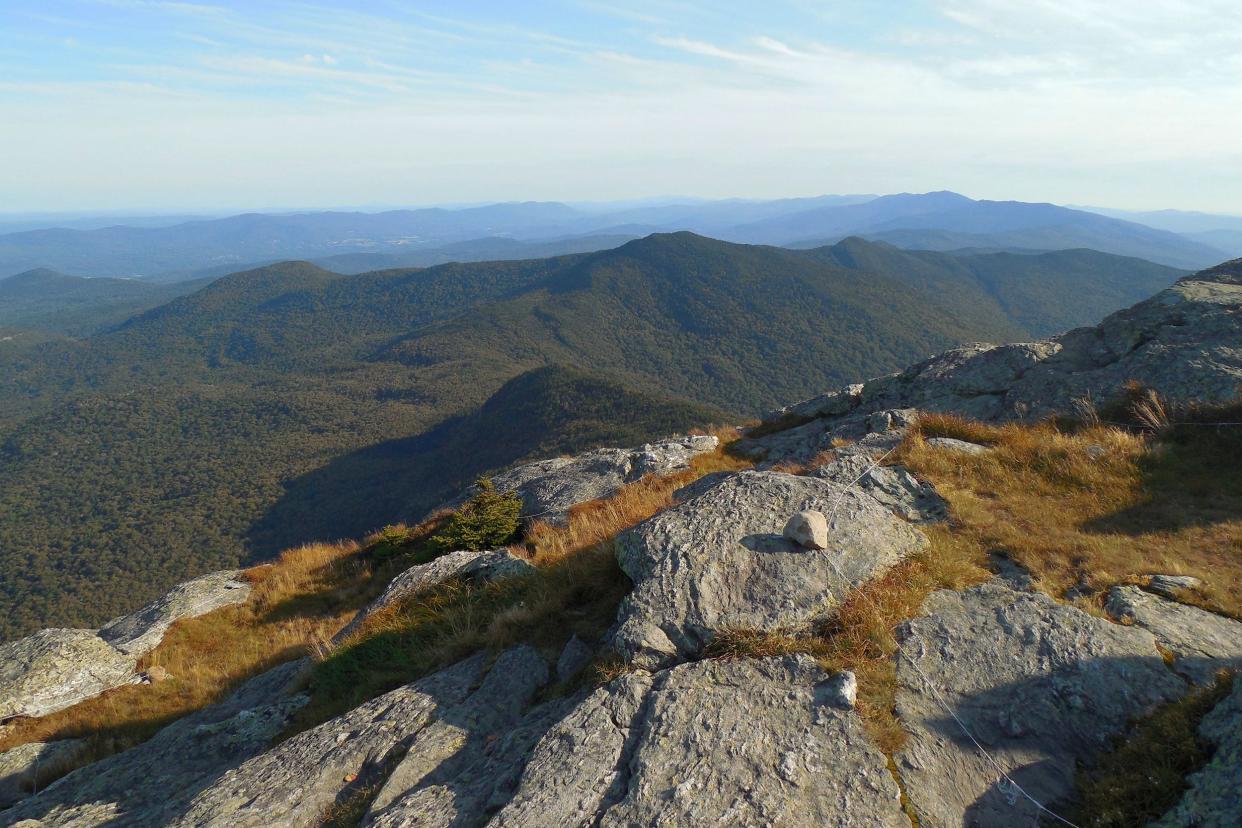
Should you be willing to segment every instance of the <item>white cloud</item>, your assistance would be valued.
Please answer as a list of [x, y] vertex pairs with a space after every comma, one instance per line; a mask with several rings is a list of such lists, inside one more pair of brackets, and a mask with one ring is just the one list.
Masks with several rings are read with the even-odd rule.
[[476, 22], [424, 16], [391, 20], [302, 6], [287, 27], [230, 11], [187, 33], [205, 46], [142, 63], [111, 61], [120, 81], [81, 83], [9, 79], [0, 84], [8, 129], [0, 133], [0, 190], [33, 208], [160, 206], [191, 197], [190, 206], [458, 201], [497, 199], [634, 197], [672, 191], [714, 196], [955, 189], [984, 197], [1241, 210], [1242, 164], [1236, 136], [1242, 133], [1242, 10], [1220, 2], [1077, 3], [935, 0], [942, 15], [934, 25], [892, 25], [877, 34], [875, 44], [829, 37], [831, 28], [726, 30], [696, 11], [639, 30], [633, 38], [596, 43], [589, 32], [541, 32], [501, 22]]

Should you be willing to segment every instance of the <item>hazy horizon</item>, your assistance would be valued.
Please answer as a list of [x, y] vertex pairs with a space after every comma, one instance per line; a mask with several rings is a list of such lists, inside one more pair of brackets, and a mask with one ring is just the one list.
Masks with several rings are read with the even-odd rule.
[[1142, 4], [925, 0], [895, 4], [787, 2], [771, 4], [562, 0], [533, 5], [425, 2], [415, 10], [376, 0], [341, 9], [321, 2], [175, 2], [164, 0], [12, 0], [0, 10], [1, 189], [9, 212], [213, 213], [355, 205], [625, 200], [665, 191], [706, 198], [955, 190], [976, 198], [1095, 205], [1127, 210], [1176, 209], [1238, 214], [1242, 169], [1242, 6], [1222, 1], [1153, 0]]

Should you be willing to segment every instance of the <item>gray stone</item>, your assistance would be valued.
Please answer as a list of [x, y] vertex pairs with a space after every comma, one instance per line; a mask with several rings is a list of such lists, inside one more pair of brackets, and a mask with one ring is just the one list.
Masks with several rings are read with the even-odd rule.
[[1199, 732], [1203, 739], [1215, 747], [1211, 758], [1205, 767], [1187, 777], [1188, 789], [1178, 804], [1165, 816], [1151, 824], [1151, 828], [1235, 828], [1242, 823], [1242, 680], [1235, 679], [1233, 691], [1200, 722]]
[[783, 536], [804, 548], [816, 550], [823, 550], [828, 548], [828, 525], [823, 513], [815, 510], [802, 510], [789, 519], [782, 532]]
[[85, 739], [66, 739], [50, 742], [39, 742], [23, 744], [0, 753], [0, 809], [7, 808], [66, 772], [85, 755], [88, 746]]
[[869, 433], [883, 433], [893, 431], [899, 431], [904, 432], [917, 421], [917, 412], [909, 407], [902, 409], [892, 409], [876, 411], [866, 416], [865, 424]]
[[1151, 632], [1115, 625], [1036, 593], [1015, 591], [998, 580], [962, 592], [940, 591], [930, 596], [923, 607], [926, 614], [907, 623], [901, 633], [897, 664], [898, 691], [896, 713], [910, 740], [895, 757], [908, 797], [924, 825], [1012, 826], [1031, 823], [1037, 815], [1032, 804], [998, 779], [998, 771], [962, 729], [963, 725], [1007, 775], [1041, 803], [1053, 803], [1073, 794], [1075, 767], [1110, 747], [1112, 738], [1124, 732], [1132, 719], [1184, 694], [1188, 686], [1165, 666]]
[[325, 810], [353, 790], [382, 782], [386, 772], [403, 756], [415, 738], [445, 710], [453, 709], [467, 699], [473, 686], [486, 672], [486, 658], [482, 653], [435, 674], [392, 691], [312, 729], [296, 735], [264, 753], [230, 768], [208, 787], [200, 791], [170, 824], [184, 828], [264, 828], [275, 825], [288, 826], [317, 825]]
[[211, 573], [178, 585], [163, 596], [134, 613], [115, 619], [100, 629], [99, 636], [126, 655], [141, 656], [154, 649], [162, 640], [169, 627], [178, 620], [201, 616], [223, 607], [243, 603], [248, 599], [251, 589], [249, 582], [242, 578], [240, 570]]
[[[502, 767], [516, 780], [525, 751], [515, 751], [514, 761], [499, 763], [491, 761], [496, 741], [517, 727], [537, 691], [549, 681], [548, 666], [532, 647], [521, 646], [501, 654], [478, 689], [458, 706], [438, 711], [435, 720], [415, 735], [404, 758], [399, 762], [374, 799], [363, 825], [382, 828], [447, 826], [478, 823], [484, 815]], [[525, 739], [527, 752], [533, 746], [535, 739]]]
[[577, 635], [573, 635], [566, 644], [557, 660], [556, 673], [558, 681], [564, 683], [573, 678], [592, 661], [594, 654], [590, 647], [580, 640]]
[[[517, 492], [522, 498], [524, 519], [563, 525], [572, 506], [614, 495], [625, 485], [648, 475], [664, 475], [687, 468], [695, 456], [713, 451], [718, 447], [716, 436], [701, 435], [669, 439], [631, 449], [606, 448], [584, 453], [571, 458], [560, 458], [521, 465], [492, 477], [492, 481], [499, 493]], [[478, 491], [472, 488], [439, 509], [456, 508]]]
[[828, 696], [839, 707], [843, 709], [851, 709], [856, 706], [858, 686], [856, 675], [851, 671], [841, 671], [833, 676], [827, 685], [829, 690]]
[[987, 446], [958, 439], [941, 437], [933, 437], [926, 440], [928, 445], [938, 449], [969, 455], [980, 455], [988, 453], [992, 449]]
[[245, 601], [250, 592], [249, 584], [237, 579], [238, 570], [210, 574], [178, 586], [164, 596], [132, 614], [114, 620], [100, 630], [47, 629], [17, 641], [0, 644], [0, 721], [18, 716], [37, 717], [53, 713], [135, 680], [134, 669], [141, 657], [159, 645], [170, 626], [178, 620], [199, 616], [218, 608]]
[[272, 738], [285, 727], [292, 712], [306, 702], [306, 696], [288, 694], [288, 688], [306, 662], [289, 662], [247, 682], [228, 699], [190, 715], [164, 728], [147, 742], [71, 772], [36, 795], [25, 799], [0, 815], [0, 825], [36, 825], [42, 828], [88, 828], [125, 825], [129, 828], [152, 828], [174, 824], [192, 797], [228, 769], [267, 748]]
[[900, 807], [898, 787], [886, 767], [886, 758], [869, 740], [856, 713], [833, 704], [832, 678], [806, 656], [757, 660], [709, 661], [679, 666], [659, 678], [641, 714], [641, 724], [626, 767], [628, 777], [617, 802], [606, 810], [597, 824], [603, 828], [642, 825], [894, 826], [910, 825]]
[[516, 789], [509, 800], [488, 824], [489, 828], [541, 828], [548, 825], [563, 828], [585, 828], [596, 825], [600, 813], [618, 798], [626, 782], [629, 753], [642, 734], [638, 718], [653, 683], [652, 677], [644, 672], [624, 674], [581, 700], [549, 729], [531, 753]]
[[1150, 591], [1167, 598], [1175, 600], [1179, 597], [1179, 593], [1183, 591], [1194, 591], [1200, 589], [1203, 583], [1200, 579], [1192, 576], [1184, 576], [1164, 574], [1156, 574], [1149, 576], [1146, 588]]
[[739, 443], [749, 456], [775, 462], [787, 459], [805, 461], [851, 430], [855, 431], [874, 413], [906, 408], [955, 414], [984, 421], [1033, 420], [1057, 413], [1074, 413], [1076, 401], [1087, 399], [1103, 401], [1117, 398], [1129, 381], [1139, 381], [1172, 402], [1226, 402], [1235, 398], [1242, 383], [1242, 286], [1239, 281], [1242, 259], [1185, 278], [1148, 300], [1113, 314], [1094, 327], [1076, 329], [1046, 341], [1005, 345], [974, 344], [947, 351], [898, 373], [864, 382], [860, 391], [853, 388], [823, 395], [822, 399], [850, 398], [849, 407], [806, 407], [804, 417], [776, 417], [764, 423], [772, 433]]
[[47, 715], [129, 682], [138, 658], [122, 653], [100, 638], [94, 630], [66, 629], [46, 629], [25, 638], [0, 645], [0, 721], [18, 716], [35, 717]]
[[1111, 588], [1107, 602], [1107, 610], [1119, 620], [1142, 627], [1154, 634], [1159, 643], [1175, 656], [1175, 671], [1199, 684], [1211, 683], [1220, 669], [1242, 669], [1242, 623], [1198, 608], [1162, 599], [1133, 586], [1119, 586]]
[[948, 519], [948, 506], [931, 485], [919, 480], [903, 467], [877, 465], [873, 458], [865, 454], [853, 454], [839, 457], [813, 471], [812, 476], [859, 488], [895, 514], [913, 523], [929, 523]]
[[445, 554], [429, 562], [411, 567], [394, 578], [380, 595], [358, 613], [334, 638], [334, 643], [342, 643], [351, 637], [371, 615], [452, 578], [468, 578], [480, 583], [533, 573], [536, 568], [529, 562], [513, 555], [506, 549], [480, 551], [460, 550]]
[[[851, 590], [925, 544], [923, 534], [899, 520], [864, 493], [824, 480], [775, 472], [743, 472], [723, 479], [718, 485], [622, 533], [617, 540], [618, 561], [636, 586], [623, 602], [610, 641], [615, 650], [642, 666], [660, 666], [698, 652], [716, 631], [728, 628], [773, 630], [801, 626], [831, 609]], [[828, 515], [829, 549], [816, 551], [799, 548], [781, 534], [787, 516], [810, 508]]]
[[492, 828], [513, 828], [657, 825], [909, 826], [899, 804], [899, 792], [882, 753], [868, 741], [855, 711], [840, 706], [841, 682], [804, 656], [755, 660], [705, 661], [678, 666], [653, 678], [644, 673], [625, 675], [583, 700], [544, 737], [532, 753], [515, 795], [488, 825]]

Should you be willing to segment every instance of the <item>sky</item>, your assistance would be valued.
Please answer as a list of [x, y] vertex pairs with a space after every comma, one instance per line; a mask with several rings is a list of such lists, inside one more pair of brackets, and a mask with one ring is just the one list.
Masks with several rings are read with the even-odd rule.
[[3, 0], [0, 4], [0, 211], [216, 210], [413, 205], [515, 200], [610, 200], [672, 195], [710, 198], [953, 190], [977, 197], [1144, 209], [1173, 208], [1242, 213], [1242, 3], [1232, 0], [843, 0], [839, 1], [623, 0], [336, 2], [264, 0]]

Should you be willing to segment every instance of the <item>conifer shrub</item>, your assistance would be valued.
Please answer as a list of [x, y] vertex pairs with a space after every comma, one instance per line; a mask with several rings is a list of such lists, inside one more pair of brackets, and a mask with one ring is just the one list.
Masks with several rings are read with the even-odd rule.
[[491, 479], [483, 477], [475, 481], [479, 491], [458, 510], [447, 518], [443, 528], [431, 538], [432, 545], [443, 552], [458, 550], [479, 550], [490, 549], [505, 545], [514, 539], [518, 532], [522, 502], [517, 493], [498, 493]]
[[379, 561], [384, 561], [392, 558], [402, 553], [404, 548], [411, 539], [409, 530], [401, 525], [389, 525], [380, 530], [374, 543], [369, 551], [373, 558]]

